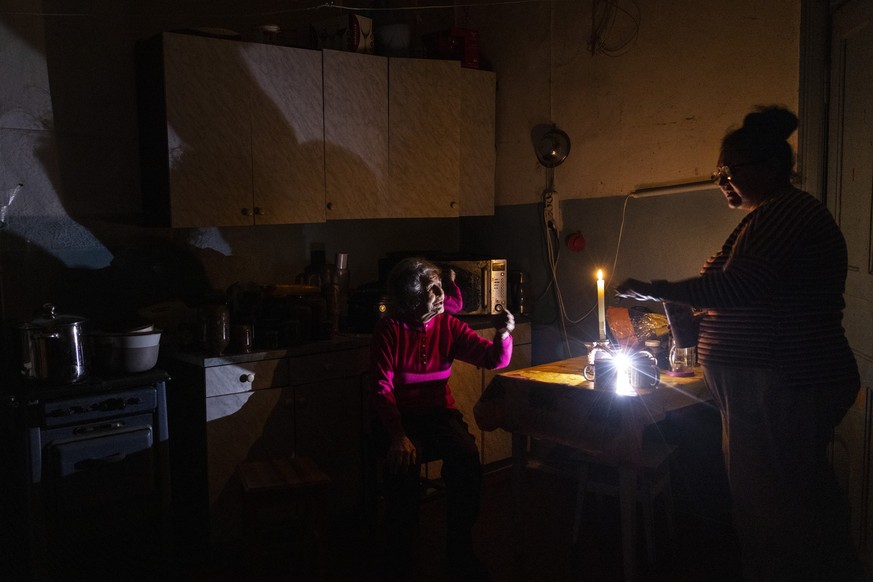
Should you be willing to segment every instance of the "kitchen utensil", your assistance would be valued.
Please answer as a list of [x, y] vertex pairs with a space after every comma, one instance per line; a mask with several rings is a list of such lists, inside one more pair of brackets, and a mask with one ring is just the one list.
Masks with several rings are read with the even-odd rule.
[[208, 355], [213, 356], [221, 356], [230, 343], [230, 313], [228, 307], [223, 304], [207, 304], [200, 307], [200, 318], [203, 348]]
[[231, 346], [234, 351], [241, 353], [250, 353], [253, 346], [253, 330], [251, 324], [234, 324], [231, 328]]
[[73, 315], [58, 315], [56, 306], [50, 303], [45, 303], [33, 321], [20, 325], [22, 357], [22, 374], [26, 379], [61, 384], [80, 382], [88, 377], [91, 355], [90, 344], [87, 340], [87, 319]]
[[670, 376], [685, 377], [693, 376], [696, 363], [696, 346], [686, 347], [680, 347], [675, 341], [671, 348], [669, 356], [670, 368], [667, 372]]
[[94, 346], [95, 363], [99, 369], [111, 373], [138, 373], [150, 370], [157, 364], [162, 330], [152, 330], [121, 333], [97, 332], [91, 335]]

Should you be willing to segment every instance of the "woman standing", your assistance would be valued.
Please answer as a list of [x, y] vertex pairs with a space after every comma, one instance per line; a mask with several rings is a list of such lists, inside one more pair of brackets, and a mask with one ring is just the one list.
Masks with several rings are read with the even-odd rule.
[[850, 539], [847, 504], [828, 461], [826, 449], [834, 430], [854, 400], [860, 384], [856, 363], [842, 327], [847, 260], [846, 242], [828, 210], [817, 199], [791, 185], [795, 157], [787, 138], [797, 129], [798, 118], [782, 107], [766, 107], [747, 114], [742, 126], [724, 136], [714, 179], [731, 207], [747, 213], [716, 254], [705, 262], [698, 277], [677, 282], [627, 280], [617, 287], [617, 295], [642, 300], [666, 300], [706, 309], [697, 346], [706, 382], [721, 410], [724, 457], [730, 483], [734, 520], [741, 542], [744, 577], [749, 580], [867, 580]]

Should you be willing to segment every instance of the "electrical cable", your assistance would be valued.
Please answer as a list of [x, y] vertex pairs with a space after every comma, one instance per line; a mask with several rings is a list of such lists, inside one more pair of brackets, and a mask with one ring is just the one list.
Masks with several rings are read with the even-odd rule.
[[[407, 11], [440, 10], [526, 4], [548, 4], [571, 1], [572, 0], [496, 0], [489, 2], [470, 2], [462, 4], [441, 4], [385, 8], [373, 7], [359, 7], [338, 5], [333, 2], [320, 3], [312, 6], [269, 11], [210, 14], [213, 17], [270, 16], [308, 12], [324, 9], [333, 9], [351, 12], [392, 12]], [[94, 17], [127, 16], [138, 13], [134, 12], [47, 12], [4, 10], [0, 10], [0, 16], [62, 17]], [[169, 12], [165, 15], [180, 16], [202, 16], [201, 13]], [[153, 12], [148, 12], [148, 16], [161, 16]]]
[[[633, 10], [620, 6], [618, 0], [595, 0], [592, 10], [592, 29], [588, 47], [592, 55], [600, 53], [612, 57], [617, 57], [626, 53], [628, 48], [638, 37], [641, 20], [641, 14], [638, 4], [633, 0], [629, 2]], [[606, 38], [609, 31], [615, 29], [619, 11], [629, 18], [632, 24], [632, 29], [623, 40], [619, 39], [614, 46], [608, 46]], [[598, 4], [604, 6], [598, 20]]]
[[[583, 321], [591, 315], [597, 307], [596, 303], [576, 319], [568, 316], [561, 289], [558, 281], [557, 270], [560, 246], [556, 247], [552, 240], [552, 232], [557, 240], [558, 234], [546, 219], [543, 212], [543, 225], [547, 254], [549, 271], [551, 280], [539, 298], [545, 296], [553, 286], [562, 338], [568, 357], [572, 357], [569, 341], [569, 337], [566, 324], [569, 323], [574, 325]], [[626, 211], [629, 200], [634, 197], [634, 192], [626, 196], [622, 206], [622, 211], [613, 261], [605, 286], [611, 287], [616, 269], [620, 252], [626, 220]], [[543, 199], [548, 194], [554, 192], [547, 189], [543, 193]]]
[[[567, 316], [561, 290], [557, 278], [557, 267], [560, 249], [557, 229], [543, 216], [543, 223], [546, 240], [546, 244], [549, 262], [549, 267], [551, 278], [550, 286], [554, 286], [555, 299], [558, 312], [558, 317], [561, 328], [561, 335], [566, 349], [567, 357], [572, 357], [569, 344], [568, 333], [566, 327]], [[545, 190], [543, 194], [544, 197], [554, 191]], [[552, 232], [554, 232], [555, 242], [559, 244], [553, 244], [552, 237]]]

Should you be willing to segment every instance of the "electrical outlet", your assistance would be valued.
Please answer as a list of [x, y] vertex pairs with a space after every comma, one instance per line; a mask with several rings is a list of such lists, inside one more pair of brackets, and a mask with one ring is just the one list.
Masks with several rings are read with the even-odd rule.
[[555, 191], [544, 193], [543, 203], [544, 211], [544, 219], [548, 227], [553, 229], [558, 233], [562, 228], [562, 218], [560, 208], [560, 201]]

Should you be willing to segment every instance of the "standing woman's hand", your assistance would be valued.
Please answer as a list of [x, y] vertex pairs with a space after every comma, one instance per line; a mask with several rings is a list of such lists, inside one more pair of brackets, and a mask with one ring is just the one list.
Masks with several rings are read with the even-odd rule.
[[630, 278], [624, 281], [615, 287], [615, 295], [619, 298], [623, 298], [634, 299], [640, 301], [658, 301], [662, 300], [654, 295], [654, 284]]

